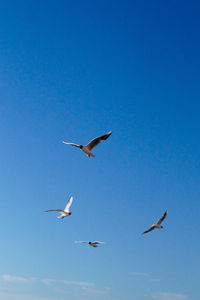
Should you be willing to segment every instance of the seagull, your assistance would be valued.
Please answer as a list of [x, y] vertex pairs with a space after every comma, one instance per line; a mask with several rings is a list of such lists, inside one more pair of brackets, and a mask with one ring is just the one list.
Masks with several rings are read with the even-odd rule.
[[61, 215], [56, 218], [62, 219], [66, 217], [71, 215], [72, 214], [69, 210], [70, 207], [72, 203], [73, 199], [72, 195], [69, 199], [67, 204], [64, 210], [58, 209], [46, 210], [43, 212], [56, 211], [60, 213], [60, 214]]
[[162, 228], [164, 227], [160, 225], [164, 220], [166, 217], [168, 213], [168, 211], [167, 209], [163, 216], [159, 219], [157, 223], [152, 225], [149, 229], [142, 233], [143, 234], [145, 234], [155, 229], [156, 228]]
[[74, 243], [86, 243], [93, 247], [98, 247], [99, 244], [104, 244], [104, 242], [96, 241], [91, 242], [89, 241], [77, 241]]
[[69, 144], [68, 145], [74, 146], [81, 149], [88, 157], [95, 157], [90, 151], [102, 141], [100, 140], [106, 140], [112, 133], [112, 131], [109, 132], [101, 136], [95, 138], [86, 145], [85, 146], [73, 143], [65, 142], [67, 141], [61, 141], [65, 144]]

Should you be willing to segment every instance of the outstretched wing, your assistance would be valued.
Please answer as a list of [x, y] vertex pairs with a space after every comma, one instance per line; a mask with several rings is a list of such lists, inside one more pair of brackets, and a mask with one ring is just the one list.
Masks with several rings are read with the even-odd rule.
[[166, 217], [168, 213], [168, 210], [166, 210], [166, 211], [162, 217], [158, 220], [157, 224], [160, 225]]
[[72, 195], [69, 199], [69, 200], [64, 210], [64, 212], [67, 212], [68, 214], [69, 210], [69, 209], [72, 203], [73, 199]]
[[80, 148], [80, 145], [74, 143], [70, 143], [65, 141], [62, 141], [62, 143], [66, 144]]
[[75, 241], [75, 243], [90, 243], [87, 241]]
[[104, 244], [105, 242], [98, 241], [94, 241], [94, 242], [91, 243], [93, 244]]
[[43, 212], [55, 211], [61, 213], [65, 212], [64, 211], [60, 209], [54, 209], [50, 210], [46, 210]]
[[143, 234], [145, 234], [153, 230], [154, 228], [155, 230], [155, 226], [151, 226], [149, 229], [142, 233]]
[[86, 147], [90, 150], [91, 150], [97, 145], [102, 141], [100, 140], [106, 140], [112, 133], [112, 131], [111, 131], [106, 134], [95, 138], [86, 145]]

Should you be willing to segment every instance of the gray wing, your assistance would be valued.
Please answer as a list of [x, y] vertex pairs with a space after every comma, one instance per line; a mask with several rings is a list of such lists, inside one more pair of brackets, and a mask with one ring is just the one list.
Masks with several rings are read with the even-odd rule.
[[104, 244], [104, 242], [99, 241], [96, 241], [92, 242], [92, 244]]
[[54, 209], [50, 210], [45, 210], [44, 212], [54, 211], [58, 212], [63, 213], [64, 211], [60, 209]]
[[87, 241], [75, 241], [75, 243], [90, 243]]
[[74, 143], [70, 143], [65, 141], [62, 141], [62, 143], [66, 144], [80, 148], [80, 145]]
[[168, 213], [168, 210], [166, 210], [166, 211], [162, 217], [158, 220], [157, 224], [159, 225], [163, 222], [166, 217]]
[[72, 195], [69, 199], [69, 200], [64, 210], [64, 212], [69, 212], [69, 209], [72, 203], [73, 199]]
[[153, 230], [154, 228], [155, 230], [155, 226], [151, 226], [149, 229], [142, 233], [143, 234], [145, 234]]
[[106, 140], [112, 133], [112, 131], [111, 131], [106, 134], [95, 138], [86, 145], [86, 147], [90, 150], [91, 150], [97, 145], [102, 141], [100, 140]]

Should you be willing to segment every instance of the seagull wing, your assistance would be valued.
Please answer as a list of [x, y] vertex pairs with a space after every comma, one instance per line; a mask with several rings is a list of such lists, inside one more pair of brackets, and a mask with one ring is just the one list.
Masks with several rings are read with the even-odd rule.
[[87, 241], [75, 241], [75, 243], [90, 243]]
[[64, 211], [60, 209], [54, 209], [50, 210], [46, 210], [43, 212], [55, 211], [61, 213], [65, 212]]
[[92, 242], [92, 244], [104, 244], [104, 242], [99, 241], [96, 241]]
[[72, 203], [73, 199], [72, 195], [69, 199], [69, 200], [64, 210], [64, 212], [67, 212], [68, 214], [69, 210], [69, 209]]
[[80, 148], [80, 145], [74, 143], [70, 143], [65, 141], [62, 141], [62, 143], [66, 144]]
[[154, 228], [155, 230], [155, 226], [153, 224], [149, 229], [142, 233], [143, 234], [145, 234], [153, 230]]
[[163, 222], [166, 217], [168, 213], [168, 210], [166, 210], [166, 211], [162, 217], [158, 220], [157, 224], [159, 225]]
[[97, 145], [102, 141], [100, 140], [106, 140], [112, 133], [112, 131], [111, 131], [106, 134], [95, 138], [86, 145], [86, 147], [90, 150], [91, 150]]

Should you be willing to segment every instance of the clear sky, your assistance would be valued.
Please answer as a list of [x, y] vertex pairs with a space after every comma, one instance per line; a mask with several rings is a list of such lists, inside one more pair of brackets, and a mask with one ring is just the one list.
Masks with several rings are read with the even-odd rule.
[[[1, 122], [0, 223], [1, 246], [0, 251], [0, 300], [198, 300], [200, 296], [199, 288], [200, 268], [199, 260], [200, 246], [199, 234], [200, 188], [200, 91], [199, 87], [200, 75], [200, 4], [196, 1], [171, 0], [167, 1], [114, 1], [110, 0], [92, 1], [8, 1], [0, 3], [0, 118]], [[97, 156], [90, 159], [78, 149], [62, 144], [62, 140], [84, 144], [93, 138], [111, 130], [113, 134], [92, 151]], [[63, 220], [59, 220], [56, 213], [43, 213], [45, 209], [64, 208], [70, 195], [74, 197], [71, 216]], [[142, 236], [143, 232], [164, 213], [167, 208], [169, 213], [163, 224], [164, 228]], [[96, 249], [84, 244], [74, 244], [75, 240], [99, 240], [107, 243]]]

